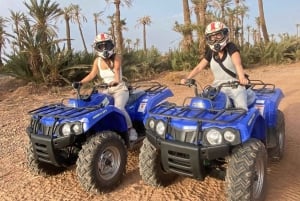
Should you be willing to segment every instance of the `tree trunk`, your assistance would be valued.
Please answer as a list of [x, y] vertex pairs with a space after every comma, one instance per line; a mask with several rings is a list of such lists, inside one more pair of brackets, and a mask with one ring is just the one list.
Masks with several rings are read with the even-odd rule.
[[114, 3], [116, 7], [115, 19], [116, 25], [116, 45], [117, 53], [122, 54], [123, 39], [122, 34], [121, 26], [120, 13], [120, 0], [115, 1]]
[[144, 52], [148, 51], [147, 50], [146, 43], [146, 24], [143, 24], [143, 36], [144, 48]]
[[199, 6], [199, 17], [200, 19], [199, 24], [201, 28], [200, 32], [199, 45], [199, 53], [201, 57], [204, 55], [205, 51], [205, 46], [206, 48], [205, 41], [205, 35], [206, 19], [206, 12], [207, 4], [207, 0], [201, 0], [201, 1], [198, 6]]
[[188, 0], [183, 0], [183, 5], [184, 21], [184, 25], [186, 28], [187, 29], [186, 32], [183, 33], [184, 38], [183, 45], [183, 51], [189, 51], [191, 46], [193, 42], [192, 34], [192, 30], [190, 29], [191, 25], [190, 11], [189, 6]]
[[82, 30], [80, 23], [79, 21], [78, 24], [78, 25], [81, 37], [84, 47], [85, 53], [89, 52], [87, 50], [87, 49], [85, 41]]
[[66, 26], [66, 30], [67, 44], [67, 50], [70, 51], [71, 51], [72, 47], [71, 49], [71, 42], [70, 27], [70, 20], [69, 16], [65, 15]]
[[269, 37], [267, 29], [264, 15], [263, 2], [262, 0], [258, 0], [259, 14], [260, 18], [260, 22], [263, 35], [265, 42], [268, 43], [269, 41]]

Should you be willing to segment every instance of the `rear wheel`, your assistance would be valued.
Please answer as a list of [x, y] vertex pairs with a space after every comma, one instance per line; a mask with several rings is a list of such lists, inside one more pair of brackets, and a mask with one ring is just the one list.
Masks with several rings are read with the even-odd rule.
[[139, 168], [140, 174], [144, 182], [150, 185], [159, 187], [160, 186], [166, 186], [174, 181], [177, 177], [177, 175], [173, 173], [168, 173], [163, 170], [161, 163], [161, 158], [160, 151], [154, 147], [146, 137], [143, 142], [143, 144], [140, 150], [139, 159]]
[[282, 159], [284, 153], [285, 143], [285, 120], [284, 115], [282, 111], [278, 110], [277, 113], [277, 120], [275, 132], [274, 134], [276, 139], [276, 145], [275, 147], [270, 149], [269, 152], [269, 156], [272, 161], [278, 161]]
[[254, 139], [250, 139], [249, 141], [235, 149], [233, 151], [232, 155], [228, 159], [228, 169], [227, 167], [225, 182], [226, 180], [226, 188], [228, 200], [235, 201], [260, 201], [264, 200], [266, 188], [266, 179], [267, 157], [267, 153], [264, 144], [258, 140]]
[[96, 194], [107, 191], [111, 190], [117, 186], [121, 182], [122, 178], [125, 173], [126, 169], [127, 157], [127, 151], [124, 142], [119, 135], [113, 132], [103, 132], [95, 135], [88, 140], [83, 146], [79, 154], [77, 162], [77, 167], [76, 169], [78, 178], [81, 184], [85, 190]]

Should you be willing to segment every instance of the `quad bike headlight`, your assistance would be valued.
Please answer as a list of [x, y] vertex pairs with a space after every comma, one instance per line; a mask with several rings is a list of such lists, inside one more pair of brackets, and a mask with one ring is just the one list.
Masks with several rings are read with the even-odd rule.
[[231, 143], [235, 141], [236, 137], [235, 133], [230, 130], [226, 130], [224, 133], [224, 139], [229, 142]]
[[206, 134], [206, 138], [207, 142], [211, 145], [220, 145], [222, 143], [223, 139], [221, 132], [219, 129], [210, 129]]
[[62, 126], [60, 134], [61, 132], [62, 135], [63, 136], [69, 136], [71, 133], [71, 125], [68, 123], [66, 123]]
[[67, 122], [65, 123], [61, 126], [59, 130], [59, 134], [62, 136], [68, 136], [72, 134], [78, 135], [82, 133], [83, 131], [83, 127], [81, 122]]
[[159, 120], [156, 125], [156, 126], [155, 130], [158, 135], [163, 136], [165, 132], [166, 128], [166, 126], [164, 122], [160, 120]]
[[82, 127], [81, 123], [78, 122], [76, 123], [71, 126], [71, 130], [73, 131], [75, 135], [81, 134], [83, 130], [82, 131]]
[[210, 128], [204, 131], [204, 143], [208, 145], [216, 145], [225, 144], [236, 145], [240, 143], [241, 142], [240, 135], [239, 131], [233, 128], [226, 128], [222, 129], [218, 128]]
[[153, 130], [154, 130], [155, 126], [155, 121], [152, 117], [150, 120], [149, 118], [148, 124], [149, 128]]

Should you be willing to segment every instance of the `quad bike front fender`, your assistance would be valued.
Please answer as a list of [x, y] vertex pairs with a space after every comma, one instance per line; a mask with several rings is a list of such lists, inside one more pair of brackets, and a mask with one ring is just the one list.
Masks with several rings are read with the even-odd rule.
[[113, 106], [108, 106], [98, 111], [93, 112], [93, 114], [89, 115], [89, 116], [82, 119], [82, 121], [84, 124], [83, 128], [85, 132], [92, 130], [97, 132], [105, 130], [110, 130], [120, 132], [127, 132], [127, 125], [126, 120], [124, 116], [124, 114], [120, 109], [116, 108]]

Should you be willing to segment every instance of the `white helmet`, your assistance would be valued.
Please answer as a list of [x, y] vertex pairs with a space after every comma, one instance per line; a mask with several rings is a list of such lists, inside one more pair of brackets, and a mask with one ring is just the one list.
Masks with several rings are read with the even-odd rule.
[[218, 52], [222, 50], [227, 44], [229, 41], [229, 30], [227, 26], [224, 23], [220, 22], [216, 21], [218, 22], [213, 22], [209, 24], [206, 28], [205, 33], [206, 41], [212, 51]]
[[110, 58], [114, 53], [114, 46], [113, 41], [110, 35], [106, 33], [101, 33], [97, 35], [94, 41], [94, 42], [93, 46], [98, 56], [102, 57], [104, 59]]

